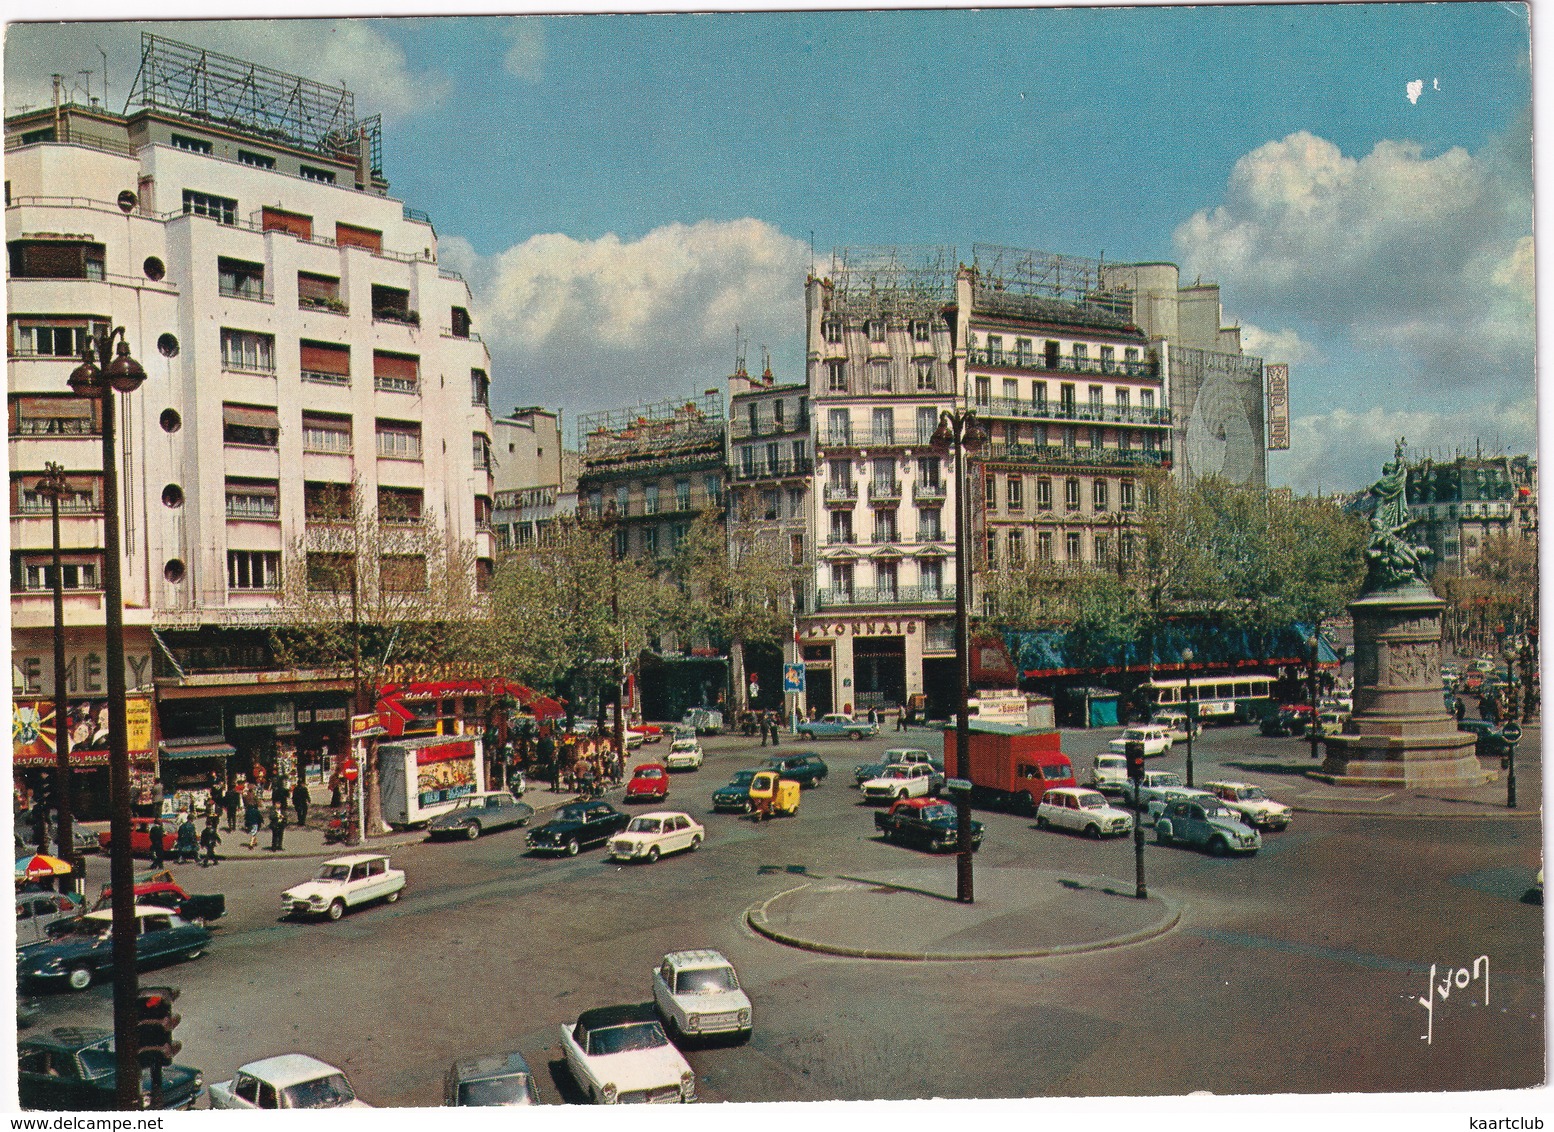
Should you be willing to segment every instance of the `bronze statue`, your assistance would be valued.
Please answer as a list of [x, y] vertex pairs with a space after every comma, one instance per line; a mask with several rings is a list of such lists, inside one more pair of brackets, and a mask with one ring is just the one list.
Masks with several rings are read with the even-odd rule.
[[1377, 501], [1371, 520], [1372, 532], [1367, 550], [1368, 572], [1365, 593], [1428, 584], [1424, 571], [1424, 560], [1432, 553], [1429, 547], [1410, 542], [1406, 537], [1407, 531], [1414, 521], [1409, 518], [1407, 497], [1408, 469], [1404, 456], [1405, 439], [1400, 437], [1396, 444], [1394, 461], [1384, 464], [1382, 477], [1369, 489]]

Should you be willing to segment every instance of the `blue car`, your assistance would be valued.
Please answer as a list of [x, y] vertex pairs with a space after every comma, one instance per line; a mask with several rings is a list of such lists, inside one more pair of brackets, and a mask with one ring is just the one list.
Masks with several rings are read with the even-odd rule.
[[1155, 824], [1157, 839], [1161, 845], [1179, 843], [1207, 849], [1213, 856], [1222, 856], [1232, 853], [1256, 854], [1261, 846], [1261, 836], [1256, 830], [1245, 824], [1215, 796], [1195, 796], [1168, 801]]
[[[76, 991], [86, 990], [98, 975], [112, 971], [111, 909], [86, 914], [51, 930], [51, 939], [17, 950], [17, 977], [27, 985], [64, 986]], [[167, 908], [138, 905], [134, 910], [139, 929], [136, 945], [137, 967], [147, 967], [176, 960], [198, 958], [213, 939], [209, 929], [186, 922]]]
[[731, 781], [713, 792], [712, 799], [714, 811], [729, 811], [747, 813], [751, 810], [751, 801], [749, 795], [750, 784], [757, 770], [742, 770], [735, 773]]
[[812, 740], [825, 739], [850, 738], [860, 740], [877, 735], [879, 731], [878, 725], [862, 721], [857, 721], [844, 714], [834, 712], [814, 721], [803, 721], [798, 724], [796, 730], [797, 734]]

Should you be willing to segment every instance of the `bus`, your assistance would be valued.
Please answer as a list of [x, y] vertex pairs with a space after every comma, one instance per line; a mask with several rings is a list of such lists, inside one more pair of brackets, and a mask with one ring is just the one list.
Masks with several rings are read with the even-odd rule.
[[1203, 725], [1222, 723], [1251, 723], [1261, 718], [1272, 703], [1271, 692], [1275, 677], [1267, 674], [1242, 673], [1233, 675], [1207, 675], [1189, 680], [1179, 678], [1152, 680], [1141, 685], [1139, 691], [1151, 714], [1157, 711], [1185, 711], [1189, 682], [1198, 720]]

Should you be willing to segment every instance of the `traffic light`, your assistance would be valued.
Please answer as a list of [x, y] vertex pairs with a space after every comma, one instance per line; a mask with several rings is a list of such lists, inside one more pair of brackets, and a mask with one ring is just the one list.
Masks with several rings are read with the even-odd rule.
[[180, 1020], [171, 1007], [181, 992], [165, 985], [139, 988], [137, 1004], [137, 1041], [140, 1063], [143, 1068], [160, 1068], [170, 1065], [181, 1048], [181, 1044], [173, 1040], [173, 1032]]
[[1129, 779], [1136, 783], [1143, 782], [1145, 775], [1145, 743], [1141, 740], [1130, 740], [1125, 743], [1125, 756], [1127, 764], [1127, 771]]

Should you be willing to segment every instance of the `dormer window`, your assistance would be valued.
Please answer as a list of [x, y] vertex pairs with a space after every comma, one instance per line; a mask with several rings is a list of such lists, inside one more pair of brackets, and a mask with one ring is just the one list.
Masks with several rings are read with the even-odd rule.
[[871, 343], [884, 343], [886, 339], [886, 321], [882, 318], [871, 318], [865, 322], [866, 336]]

